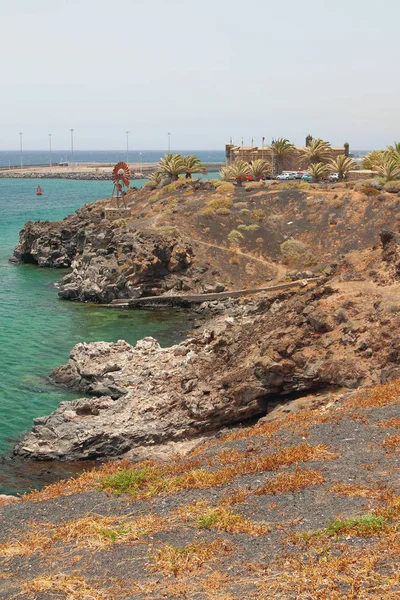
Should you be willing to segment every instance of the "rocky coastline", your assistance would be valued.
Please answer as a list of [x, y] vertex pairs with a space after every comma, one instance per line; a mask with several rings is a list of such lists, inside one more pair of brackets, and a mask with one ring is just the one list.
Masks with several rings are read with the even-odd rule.
[[[251, 418], [263, 417], [277, 406], [311, 393], [317, 403], [318, 396], [387, 382], [400, 376], [400, 348], [397, 333], [400, 323], [400, 308], [396, 300], [399, 291], [400, 253], [396, 233], [386, 230], [375, 236], [375, 247], [368, 247], [369, 233], [362, 239], [363, 218], [371, 215], [371, 205], [361, 217], [357, 246], [366, 246], [336, 256], [336, 260], [323, 268], [323, 275], [313, 289], [286, 290], [262, 297], [223, 300], [204, 304], [197, 311], [209, 316], [209, 321], [181, 344], [164, 349], [153, 338], [144, 338], [133, 348], [127, 342], [79, 344], [72, 350], [68, 363], [52, 372], [52, 381], [88, 395], [78, 400], [63, 403], [49, 416], [36, 419], [33, 428], [15, 447], [16, 455], [41, 460], [84, 460], [121, 456], [141, 448], [190, 439]], [[26, 223], [12, 260], [54, 268], [72, 268], [60, 283], [60, 299], [106, 303], [116, 299], [175, 294], [183, 290], [214, 291], [232, 288], [236, 281], [255, 281], [261, 274], [268, 282], [277, 272], [274, 247], [270, 245], [271, 262], [207, 242], [204, 255], [200, 243], [183, 230], [188, 221], [183, 210], [180, 216], [181, 230], [175, 226], [177, 199], [199, 191], [198, 207], [217, 196], [210, 183], [184, 183], [175, 196], [165, 196], [165, 190], [145, 191], [129, 196], [130, 218], [107, 220], [110, 201], [100, 201], [85, 207], [58, 223]], [[154, 196], [170, 221], [155, 227], [163, 213], [154, 209]], [[308, 251], [290, 264], [299, 266], [312, 255]], [[342, 248], [349, 247], [348, 227], [343, 227]], [[315, 229], [314, 220], [304, 233], [308, 242]], [[296, 270], [285, 269], [286, 280], [296, 277]], [[244, 263], [227, 261], [225, 256], [240, 256]], [[238, 191], [241, 210], [247, 192]], [[292, 212], [292, 195], [283, 196]], [[305, 204], [314, 209], [314, 198], [309, 196]], [[331, 233], [332, 245], [342, 239]], [[215, 252], [213, 261], [204, 259], [211, 251]], [[334, 198], [335, 205], [342, 207], [344, 201]], [[194, 222], [204, 226], [197, 214]], [[332, 209], [318, 204], [327, 213]], [[378, 224], [383, 224], [381, 209]], [[305, 248], [302, 241], [295, 248]]]
[[[313, 402], [318, 401], [318, 394], [356, 389], [386, 382], [399, 377], [399, 312], [393, 308], [392, 298], [399, 286], [395, 281], [384, 287], [361, 281], [356, 277], [350, 282], [342, 277], [348, 272], [349, 264], [345, 259], [332, 276], [312, 290], [282, 293], [274, 297], [232, 302], [194, 335], [178, 345], [163, 350], [153, 338], [142, 339], [134, 348], [122, 340], [115, 344], [104, 343], [78, 344], [72, 351], [68, 363], [52, 372], [53, 381], [90, 395], [75, 401], [62, 403], [50, 416], [36, 419], [33, 430], [14, 449], [18, 455], [41, 460], [58, 459], [76, 460], [125, 455], [136, 448], [192, 438], [247, 419], [266, 415], [278, 405], [311, 393]], [[400, 256], [392, 237], [384, 248], [368, 254], [368, 259], [392, 274]]]

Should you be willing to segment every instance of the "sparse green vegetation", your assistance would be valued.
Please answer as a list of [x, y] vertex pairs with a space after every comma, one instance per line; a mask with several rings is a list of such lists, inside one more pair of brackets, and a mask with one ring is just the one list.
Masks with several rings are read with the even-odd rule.
[[229, 234], [227, 239], [230, 244], [236, 246], [240, 245], [240, 243], [244, 238], [240, 231], [236, 230], [232, 230]]
[[324, 531], [329, 535], [337, 535], [341, 534], [358, 535], [364, 536], [373, 535], [384, 528], [386, 524], [385, 518], [371, 513], [368, 514], [343, 520], [338, 519], [328, 522], [328, 525]]
[[254, 209], [251, 213], [251, 215], [252, 219], [253, 219], [260, 222], [264, 220], [265, 220], [266, 217], [264, 211], [261, 209]]
[[224, 195], [231, 194], [233, 193], [235, 188], [233, 184], [229, 182], [224, 181], [219, 184], [216, 188], [216, 193], [219, 194]]
[[233, 206], [233, 202], [230, 198], [224, 197], [226, 198], [216, 198], [212, 200], [208, 203], [208, 207], [214, 210], [217, 210], [222, 208], [227, 209], [231, 209]]
[[301, 262], [304, 264], [312, 264], [312, 255], [307, 245], [299, 240], [293, 239], [289, 239], [284, 242], [280, 245], [280, 249], [283, 259], [286, 264]]
[[215, 216], [216, 212], [213, 208], [209, 207], [206, 207], [199, 212], [199, 215], [204, 217], [211, 218]]
[[251, 182], [247, 182], [244, 186], [246, 191], [252, 191], [260, 189], [265, 187], [265, 182], [263, 181], [252, 181]]
[[146, 483], [154, 477], [151, 471], [145, 468], [139, 469], [133, 469], [123, 468], [115, 473], [104, 477], [100, 481], [100, 486], [107, 491], [111, 491], [118, 496], [124, 493], [128, 493], [133, 496], [135, 496], [141, 488], [142, 484]]
[[384, 189], [384, 190], [390, 193], [400, 193], [400, 181], [389, 181], [385, 184]]

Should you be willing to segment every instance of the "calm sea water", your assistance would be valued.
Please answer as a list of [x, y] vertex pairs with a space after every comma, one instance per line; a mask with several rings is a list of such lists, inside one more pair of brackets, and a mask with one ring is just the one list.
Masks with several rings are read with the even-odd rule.
[[[111, 310], [91, 305], [58, 301], [54, 282], [61, 278], [62, 271], [42, 269], [29, 265], [17, 265], [7, 262], [18, 239], [19, 231], [27, 220], [58, 220], [71, 213], [84, 204], [110, 195], [110, 183], [101, 181], [84, 181], [40, 180], [45, 194], [39, 198], [35, 196], [36, 180], [0, 180], [0, 444], [0, 493], [20, 491], [47, 482], [48, 469], [19, 468], [18, 477], [14, 475], [15, 462], [7, 460], [14, 440], [31, 428], [33, 418], [50, 413], [62, 400], [74, 398], [78, 395], [50, 384], [46, 378], [55, 366], [65, 363], [74, 344], [85, 341], [116, 341], [122, 338], [133, 344], [142, 337], [152, 335], [164, 346], [174, 342], [189, 328], [188, 317], [186, 313]], [[137, 180], [135, 186], [144, 182]]]
[[[127, 157], [126, 151], [84, 151], [74, 150], [74, 162], [112, 162], [125, 161]], [[128, 161], [133, 163], [158, 162], [160, 158], [164, 156], [166, 150], [143, 151], [133, 150], [128, 152]], [[27, 166], [31, 165], [50, 164], [50, 155], [49, 151], [41, 151], [23, 150], [23, 165]], [[185, 155], [194, 154], [199, 157], [202, 162], [225, 162], [225, 157], [224, 150], [219, 151], [189, 150], [180, 151], [174, 149], [173, 152], [180, 152]], [[20, 151], [0, 151], [0, 167], [16, 166], [20, 165]], [[52, 163], [72, 160], [70, 151], [60, 151], [56, 150], [52, 152]]]

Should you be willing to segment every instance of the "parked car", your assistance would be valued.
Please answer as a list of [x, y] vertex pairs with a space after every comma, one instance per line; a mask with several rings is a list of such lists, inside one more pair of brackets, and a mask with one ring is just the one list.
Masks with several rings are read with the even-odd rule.
[[339, 180], [339, 174], [337, 173], [331, 173], [328, 178], [328, 181], [331, 182], [338, 182]]
[[288, 173], [282, 173], [275, 178], [278, 180], [289, 180], [291, 179], [291, 175]]
[[311, 182], [313, 181], [313, 177], [310, 174], [306, 173], [302, 176], [301, 180], [302, 178], [302, 180], [307, 182]]

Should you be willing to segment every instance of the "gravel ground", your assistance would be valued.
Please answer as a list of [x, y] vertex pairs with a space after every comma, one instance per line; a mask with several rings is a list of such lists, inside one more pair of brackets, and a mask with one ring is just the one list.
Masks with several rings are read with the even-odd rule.
[[[390, 436], [396, 435], [398, 428], [378, 426], [381, 421], [399, 417], [398, 403], [350, 412], [337, 411], [325, 422], [312, 422], [295, 430], [283, 423], [273, 436], [265, 437], [253, 428], [247, 430], [245, 439], [225, 439], [220, 436], [196, 455], [210, 471], [219, 470], [217, 452], [247, 452], [249, 458], [268, 456], [283, 448], [304, 443], [314, 446], [324, 444], [338, 456], [333, 459], [315, 460], [289, 465], [273, 471], [261, 471], [237, 476], [225, 484], [204, 489], [191, 488], [166, 496], [157, 495], [147, 500], [133, 498], [125, 494], [118, 497], [94, 487], [91, 491], [34, 502], [21, 502], [0, 508], [0, 543], [6, 555], [7, 544], [23, 542], [29, 532], [52, 532], [52, 526], [90, 516], [142, 517], [150, 514], [165, 520], [165, 526], [136, 540], [115, 542], [98, 547], [89, 544], [78, 544], [77, 539], [59, 539], [52, 545], [18, 555], [4, 557], [0, 577], [0, 598], [28, 600], [77, 599], [152, 599], [171, 598], [232, 600], [238, 598], [395, 598], [398, 590], [386, 590], [350, 595], [347, 579], [342, 579], [331, 594], [327, 591], [308, 595], [300, 589], [262, 592], [262, 584], [271, 585], [271, 576], [264, 576], [266, 571], [283, 559], [300, 556], [302, 551], [291, 541], [293, 534], [324, 529], [329, 521], [363, 515], [385, 505], [393, 492], [399, 493], [399, 453], [389, 451], [381, 444]], [[213, 507], [237, 489], [245, 489], [248, 496], [228, 508], [253, 525], [268, 523], [271, 530], [262, 535], [252, 533], [198, 528], [196, 522], [177, 517], [177, 509], [203, 500]], [[319, 472], [325, 481], [296, 490], [291, 489], [283, 493], [257, 495], [254, 490], [277, 476], [297, 472], [299, 468]], [[198, 563], [189, 558], [181, 571], [174, 571], [174, 562], [157, 563], [157, 553], [173, 546], [182, 556], [190, 546], [203, 547], [217, 543], [212, 556]], [[351, 533], [339, 540], [329, 556], [339, 556], [346, 542], [346, 551], [372, 555], [379, 536], [363, 536]], [[368, 487], [373, 492], [363, 495], [339, 495], [330, 489], [336, 483]], [[41, 576], [54, 578], [45, 592], [34, 588], [32, 581]], [[80, 577], [92, 588], [88, 591], [80, 588], [74, 577]], [[61, 580], [71, 585], [68, 592], [61, 588]], [[397, 566], [392, 563], [383, 567], [389, 572]]]

